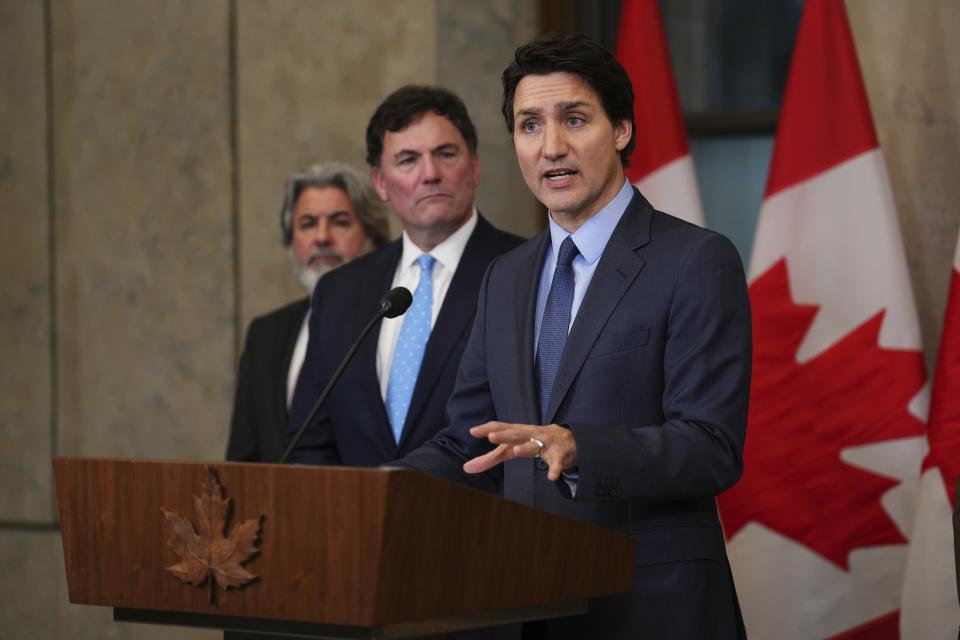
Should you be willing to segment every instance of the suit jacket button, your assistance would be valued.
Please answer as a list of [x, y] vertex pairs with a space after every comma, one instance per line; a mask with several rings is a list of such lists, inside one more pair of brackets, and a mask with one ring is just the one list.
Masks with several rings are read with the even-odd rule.
[[549, 468], [548, 464], [541, 458], [535, 458], [535, 466], [537, 470], [544, 471]]

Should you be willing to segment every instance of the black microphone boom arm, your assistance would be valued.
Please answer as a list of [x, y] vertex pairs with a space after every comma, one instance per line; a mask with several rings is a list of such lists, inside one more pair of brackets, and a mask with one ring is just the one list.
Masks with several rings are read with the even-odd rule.
[[365, 326], [344, 357], [326, 385], [304, 421], [300, 426], [280, 459], [278, 464], [284, 464], [298, 444], [304, 434], [313, 422], [327, 397], [363, 340], [378, 321], [384, 317], [393, 318], [400, 316], [407, 310], [412, 302], [412, 295], [409, 290], [403, 287], [397, 287], [387, 292], [381, 300], [378, 312]]

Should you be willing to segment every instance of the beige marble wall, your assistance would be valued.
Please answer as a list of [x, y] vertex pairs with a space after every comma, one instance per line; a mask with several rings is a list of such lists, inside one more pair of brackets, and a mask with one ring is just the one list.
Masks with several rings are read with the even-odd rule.
[[222, 455], [232, 387], [230, 372], [234, 363], [233, 256], [231, 175], [228, 2], [180, 0], [125, 0], [122, 6], [113, 0], [60, 1], [52, 4], [52, 59], [55, 220], [58, 451], [66, 455], [213, 459]]
[[51, 346], [50, 325], [49, 220], [43, 6], [36, 2], [5, 3], [0, 10], [0, 109], [0, 204], [5, 228], [0, 238], [0, 360], [0, 487], [16, 487], [16, 491], [0, 490], [0, 520], [50, 522], [53, 503], [49, 466], [42, 463], [50, 452]]
[[939, 340], [952, 261], [960, 222], [960, 64], [960, 43], [955, 35], [960, 31], [960, 4], [953, 0], [927, 0], [909, 4], [894, 0], [848, 0], [848, 10], [876, 126], [887, 163], [901, 223], [921, 323], [928, 368], [932, 372]]

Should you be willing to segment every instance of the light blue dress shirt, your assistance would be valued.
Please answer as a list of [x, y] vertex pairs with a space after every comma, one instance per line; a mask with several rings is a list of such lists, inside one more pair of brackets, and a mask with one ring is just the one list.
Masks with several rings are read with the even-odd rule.
[[[571, 235], [579, 251], [572, 264], [575, 279], [574, 294], [571, 310], [570, 327], [572, 326], [602, 254], [615, 228], [619, 222], [633, 196], [633, 189], [629, 181], [625, 181], [623, 187], [609, 203], [589, 219]], [[543, 315], [552, 281], [560, 246], [564, 239], [571, 234], [554, 221], [551, 213], [547, 218], [552, 241], [545, 258], [538, 291], [534, 348], [535, 355], [539, 337]]]

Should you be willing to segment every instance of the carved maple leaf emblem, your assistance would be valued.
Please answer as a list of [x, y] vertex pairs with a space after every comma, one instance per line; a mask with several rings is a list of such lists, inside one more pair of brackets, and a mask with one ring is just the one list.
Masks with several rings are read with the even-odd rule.
[[754, 328], [753, 372], [743, 476], [739, 483], [719, 498], [726, 536], [731, 537], [753, 520], [805, 546], [841, 568], [848, 569], [848, 555], [854, 548], [905, 543], [903, 535], [881, 505], [880, 499], [897, 481], [848, 464], [841, 459], [842, 449], [923, 434], [923, 424], [908, 412], [908, 403], [920, 390], [926, 380], [921, 352], [881, 348], [877, 342], [884, 312], [878, 313], [816, 357], [800, 365], [796, 360], [796, 353], [818, 310], [816, 305], [797, 305], [791, 298], [785, 261], [780, 261], [750, 286]]
[[231, 509], [231, 501], [223, 496], [223, 488], [219, 483], [213, 470], [208, 467], [208, 477], [201, 485], [200, 495], [194, 495], [194, 508], [197, 520], [196, 529], [191, 521], [177, 513], [162, 507], [168, 535], [167, 545], [180, 557], [181, 561], [164, 569], [184, 582], [200, 587], [209, 580], [210, 588], [210, 603], [214, 603], [215, 585], [219, 584], [223, 590], [241, 587], [258, 577], [241, 566], [259, 552], [256, 546], [262, 516], [247, 520], [233, 527], [228, 537], [223, 536]]

